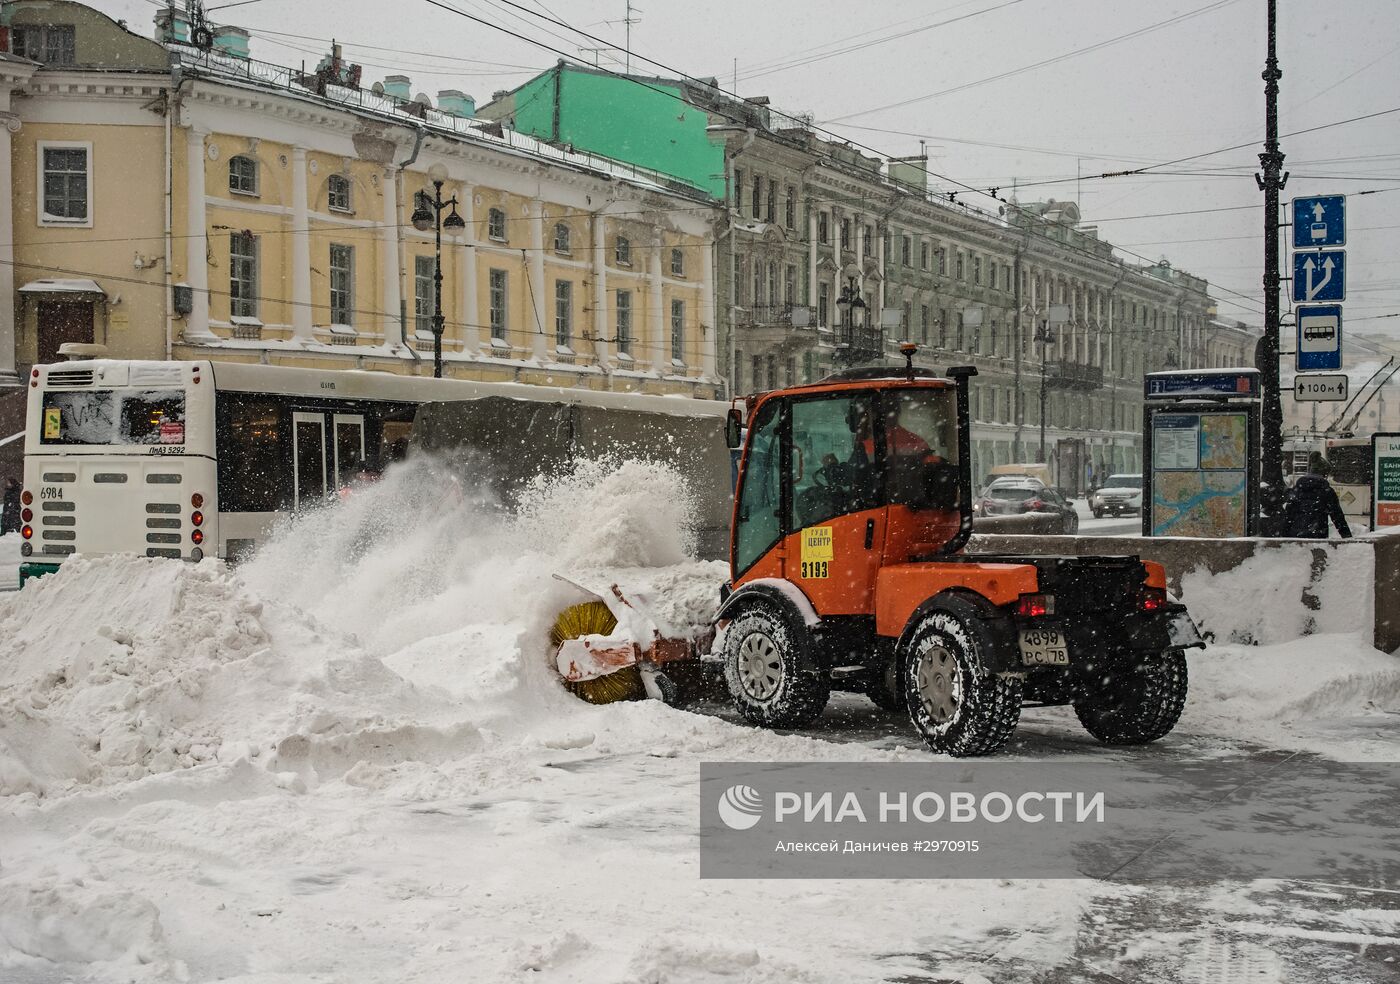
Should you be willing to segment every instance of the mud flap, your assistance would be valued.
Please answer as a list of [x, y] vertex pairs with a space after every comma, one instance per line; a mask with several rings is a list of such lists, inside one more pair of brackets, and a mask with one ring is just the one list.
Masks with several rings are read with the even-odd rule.
[[1170, 648], [1182, 650], [1193, 648], [1205, 648], [1205, 644], [1195, 624], [1184, 607], [1171, 613], [1168, 625], [1168, 632]]

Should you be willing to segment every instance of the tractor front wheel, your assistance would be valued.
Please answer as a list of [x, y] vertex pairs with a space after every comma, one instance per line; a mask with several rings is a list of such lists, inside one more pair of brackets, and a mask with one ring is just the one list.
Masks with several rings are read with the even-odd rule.
[[750, 722], [767, 727], [795, 727], [809, 723], [821, 713], [829, 699], [830, 685], [823, 675], [803, 668], [801, 646], [806, 634], [770, 605], [756, 604], [739, 614], [725, 630], [724, 661], [726, 684], [737, 709]]
[[1107, 745], [1135, 745], [1149, 743], [1167, 735], [1175, 726], [1183, 710], [1187, 693], [1187, 663], [1181, 650], [1170, 651], [1146, 657], [1120, 657], [1094, 669], [1092, 676], [1073, 705], [1080, 722], [1091, 735]]
[[1006, 744], [1018, 723], [1021, 705], [1021, 679], [988, 675], [982, 671], [981, 651], [983, 644], [973, 618], [963, 619], [948, 610], [935, 610], [924, 617], [915, 628], [904, 650], [904, 674], [905, 692], [912, 723], [930, 749], [959, 757], [990, 755]]

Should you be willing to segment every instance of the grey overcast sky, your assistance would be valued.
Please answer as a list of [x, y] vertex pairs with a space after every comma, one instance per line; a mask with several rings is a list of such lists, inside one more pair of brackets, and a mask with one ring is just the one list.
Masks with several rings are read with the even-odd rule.
[[[818, 125], [887, 156], [915, 155], [926, 140], [932, 171], [978, 188], [1017, 188], [1018, 200], [1073, 199], [1106, 240], [1143, 257], [1160, 257], [1211, 282], [1222, 315], [1262, 324], [1262, 197], [1253, 180], [1263, 129], [1266, 0], [872, 0], [860, 6], [837, 0], [711, 0], [705, 3], [640, 0], [631, 34], [632, 71], [665, 74], [646, 57], [694, 76], [712, 76], [744, 96], [767, 95], [785, 113], [813, 113]], [[1400, 0], [1339, 0], [1326, 4], [1283, 0], [1279, 3], [1280, 133], [1319, 129], [1282, 139], [1290, 179], [1282, 198], [1323, 193], [1348, 193], [1347, 330], [1399, 333], [1400, 295]], [[453, 12], [449, 6], [587, 61], [620, 67], [622, 52], [586, 52], [600, 43], [495, 0], [399, 0], [390, 6], [373, 0], [207, 0], [211, 19], [252, 30], [252, 57], [282, 64], [315, 63], [333, 35], [370, 80], [397, 73], [412, 76], [414, 92], [458, 87], [485, 103], [493, 91], [517, 85], [560, 56]], [[516, 0], [522, 8], [552, 15], [621, 49], [627, 0]], [[147, 35], [160, 0], [89, 0], [93, 5]], [[1151, 175], [1098, 179], [1095, 175], [1198, 155], [1241, 144], [1251, 145], [1159, 169]], [[963, 192], [964, 201], [994, 209], [990, 198]], [[1396, 112], [1342, 125], [1328, 125], [1389, 110]]]

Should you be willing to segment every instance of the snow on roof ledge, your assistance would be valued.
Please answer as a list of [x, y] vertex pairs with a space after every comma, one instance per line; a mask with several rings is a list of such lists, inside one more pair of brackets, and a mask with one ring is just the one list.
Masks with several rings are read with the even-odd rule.
[[88, 293], [106, 296], [105, 290], [98, 285], [96, 281], [89, 279], [59, 279], [45, 278], [32, 281], [19, 288], [19, 292], [26, 293]]

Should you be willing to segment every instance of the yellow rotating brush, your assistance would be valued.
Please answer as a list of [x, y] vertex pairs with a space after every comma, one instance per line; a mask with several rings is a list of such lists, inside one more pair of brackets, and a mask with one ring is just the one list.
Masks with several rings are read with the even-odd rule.
[[[550, 631], [550, 648], [553, 653], [565, 640], [590, 635], [608, 635], [616, 628], [617, 620], [602, 601], [591, 601], [567, 607], [558, 615]], [[565, 688], [588, 703], [603, 704], [619, 701], [641, 699], [646, 695], [639, 668], [634, 665], [597, 678], [578, 681], [563, 680]]]

